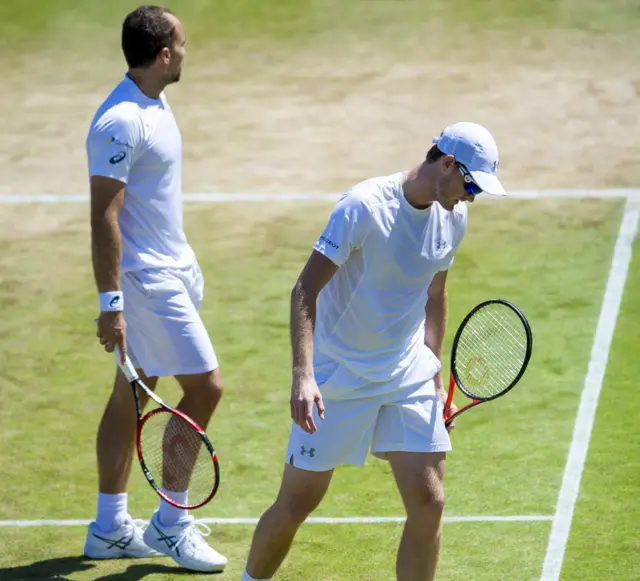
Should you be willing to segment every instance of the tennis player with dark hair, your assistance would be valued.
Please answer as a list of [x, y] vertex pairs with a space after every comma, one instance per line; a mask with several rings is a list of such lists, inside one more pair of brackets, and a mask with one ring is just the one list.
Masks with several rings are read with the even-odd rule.
[[433, 581], [438, 561], [444, 500], [443, 480], [446, 452], [452, 448], [443, 413], [447, 396], [441, 377], [441, 360], [447, 308], [446, 278], [467, 227], [467, 206], [479, 193], [506, 195], [497, 177], [498, 150], [492, 135], [481, 125], [464, 122], [447, 127], [438, 138], [422, 164], [407, 172], [369, 179], [350, 188], [337, 203], [291, 294], [291, 336], [293, 356], [293, 383], [290, 403], [292, 423], [281, 488], [274, 504], [264, 513], [255, 530], [243, 581], [269, 580], [275, 575], [290, 549], [298, 528], [325, 497], [334, 469], [341, 464], [363, 465], [369, 452], [390, 463], [408, 516], [397, 555], [396, 572], [398, 581]]
[[[222, 395], [222, 382], [215, 351], [199, 314], [203, 293], [203, 275], [183, 230], [181, 134], [164, 92], [166, 86], [180, 80], [186, 41], [182, 23], [168, 9], [145, 5], [128, 14], [122, 26], [122, 48], [129, 71], [97, 110], [91, 124], [86, 143], [90, 181], [92, 261], [99, 297], [100, 313], [97, 322], [97, 336], [109, 354], [118, 346], [123, 358], [128, 354], [142, 380], [153, 389], [159, 377], [175, 376], [184, 393], [177, 407], [205, 429]], [[162, 500], [145, 531], [127, 513], [127, 491], [136, 434], [136, 413], [131, 389], [125, 376], [119, 370], [97, 434], [99, 485], [96, 520], [89, 525], [84, 551], [89, 558], [147, 557], [165, 553], [187, 569], [206, 572], [223, 570], [228, 560], [206, 543], [193, 517]], [[175, 501], [185, 505], [188, 491], [164, 491]]]

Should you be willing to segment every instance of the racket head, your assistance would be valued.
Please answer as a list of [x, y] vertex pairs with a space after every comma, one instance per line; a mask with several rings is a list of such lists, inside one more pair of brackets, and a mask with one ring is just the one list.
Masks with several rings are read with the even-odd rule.
[[[219, 487], [220, 473], [217, 455], [210, 441], [203, 430], [188, 416], [178, 410], [164, 406], [152, 410], [145, 414], [138, 423], [136, 442], [138, 459], [145, 476], [158, 495], [169, 504], [182, 509], [194, 509], [204, 506], [214, 497]], [[188, 492], [188, 501], [184, 503], [177, 502], [164, 491]]]
[[451, 373], [459, 389], [468, 397], [479, 403], [492, 400], [505, 394], [516, 385], [526, 370], [532, 354], [533, 338], [530, 326], [523, 312], [513, 304], [503, 299], [492, 299], [481, 303], [470, 311], [460, 325], [454, 338], [451, 353]]

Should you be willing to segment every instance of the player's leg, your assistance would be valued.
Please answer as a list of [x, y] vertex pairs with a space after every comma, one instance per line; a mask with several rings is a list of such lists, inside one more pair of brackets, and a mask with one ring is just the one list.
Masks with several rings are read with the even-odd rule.
[[440, 549], [444, 500], [443, 480], [445, 467], [445, 453], [392, 452], [387, 454], [404, 504], [407, 516], [397, 556], [396, 571], [398, 581], [434, 581]]
[[[145, 532], [144, 539], [149, 546], [171, 557], [179, 564], [189, 569], [204, 572], [222, 571], [227, 563], [226, 557], [214, 550], [204, 539], [200, 530], [187, 510], [174, 507], [161, 499], [158, 509], [154, 512], [149, 526]], [[222, 382], [219, 369], [208, 372], [175, 376], [183, 390], [183, 395], [177, 407], [192, 418], [205, 430], [208, 425], [211, 417], [222, 395]], [[165, 490], [163, 491], [176, 501], [184, 503], [188, 501], [188, 490]]]
[[189, 375], [180, 375], [175, 376], [183, 391], [183, 396], [177, 406], [177, 408], [194, 419], [203, 429], [206, 429], [215, 410], [221, 399], [223, 391], [223, 384], [220, 369], [217, 368], [211, 371], [199, 374]]
[[[136, 411], [131, 386], [121, 370], [117, 369], [113, 390], [107, 403], [98, 429], [97, 442], [97, 455], [99, 478], [99, 489], [100, 493], [113, 495], [126, 492], [131, 469], [135, 442], [137, 423]], [[143, 371], [139, 368], [138, 372], [143, 382], [151, 389], [155, 389], [158, 377], [147, 378]], [[147, 405], [148, 397], [145, 393], [139, 393], [141, 406]]]
[[[176, 407], [194, 420], [202, 428], [206, 431], [214, 411], [221, 399], [223, 387], [220, 370], [217, 368], [213, 371], [197, 374], [175, 376], [182, 389], [183, 395]], [[175, 507], [164, 501], [160, 501], [159, 512], [159, 521], [165, 525], [173, 525], [179, 520], [187, 517], [187, 511]], [[174, 500], [183, 504], [187, 502], [187, 491], [175, 491], [163, 490]], [[187, 482], [193, 465], [185, 467], [185, 478]]]
[[[130, 475], [135, 444], [136, 424], [137, 417], [131, 387], [125, 376], [118, 368], [113, 390], [107, 403], [99, 426], [97, 438], [97, 458], [99, 477], [99, 488], [96, 520], [89, 525], [84, 551], [85, 555], [96, 559], [157, 556], [159, 553], [147, 547], [142, 538], [143, 531], [135, 525], [128, 511], [127, 503], [128, 499], [127, 488]], [[156, 386], [157, 378], [147, 378], [140, 368], [137, 373], [152, 390]], [[140, 394], [140, 404], [144, 407], [149, 399], [145, 394]]]
[[[207, 331], [199, 314], [204, 292], [204, 280], [199, 266], [195, 263], [189, 268], [168, 273], [139, 274], [138, 279], [149, 298], [148, 305], [153, 314], [153, 322], [146, 325], [141, 323], [133, 332], [137, 334], [137, 329], [142, 326], [153, 327], [154, 338], [135, 338], [135, 342], [144, 342], [146, 367], [161, 376], [173, 375], [182, 388], [183, 395], [176, 407], [194, 419], [205, 431], [222, 396], [223, 384], [217, 358]], [[187, 517], [187, 512], [162, 501], [159, 508], [159, 521], [166, 526], [172, 526], [179, 520]], [[184, 502], [187, 491], [164, 490], [175, 501]]]
[[[212, 414], [220, 399], [222, 386], [218, 363], [211, 341], [198, 312], [202, 296], [202, 277], [195, 265], [189, 269], [166, 271], [146, 271], [129, 275], [127, 279], [130, 289], [124, 293], [136, 296], [140, 307], [127, 322], [128, 341], [133, 348], [140, 365], [148, 374], [161, 377], [174, 376], [183, 388], [183, 396], [178, 406], [203, 427], [207, 427]], [[228, 560], [205, 542], [201, 531], [185, 510], [178, 509], [161, 500], [144, 534], [144, 541], [152, 548], [172, 558], [179, 564], [189, 569], [204, 572], [222, 571]], [[188, 490], [164, 490], [168, 495], [179, 501], [188, 498]]]
[[451, 443], [443, 419], [443, 406], [436, 394], [433, 380], [424, 380], [419, 369], [409, 371], [400, 381], [394, 399], [381, 408], [375, 431], [372, 450], [375, 455], [390, 462], [407, 513], [407, 517], [398, 553], [396, 569], [398, 581], [433, 581], [439, 556], [442, 516], [444, 504], [443, 482], [446, 452], [451, 449]]
[[333, 400], [325, 398], [325, 419], [320, 421], [315, 406], [313, 412], [317, 431], [313, 434], [305, 433], [297, 424], [292, 424], [281, 488], [276, 501], [262, 516], [255, 530], [243, 581], [271, 579], [288, 553], [298, 528], [321, 501], [329, 485], [334, 468], [341, 464], [363, 465], [367, 456], [381, 403], [380, 397], [356, 400]]
[[285, 466], [281, 487], [276, 501], [265, 512], [260, 519], [254, 533], [243, 581], [271, 579], [281, 565], [289, 551], [295, 536], [300, 526], [323, 499], [331, 480], [333, 470], [322, 471], [318, 472], [305, 470], [290, 464]]

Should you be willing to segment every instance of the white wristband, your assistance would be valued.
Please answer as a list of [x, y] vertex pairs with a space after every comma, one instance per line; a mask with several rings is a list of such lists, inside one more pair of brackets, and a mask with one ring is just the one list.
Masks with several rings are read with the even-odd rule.
[[100, 312], [104, 312], [106, 311], [113, 312], [123, 311], [123, 304], [124, 300], [122, 291], [108, 291], [110, 292], [99, 293]]

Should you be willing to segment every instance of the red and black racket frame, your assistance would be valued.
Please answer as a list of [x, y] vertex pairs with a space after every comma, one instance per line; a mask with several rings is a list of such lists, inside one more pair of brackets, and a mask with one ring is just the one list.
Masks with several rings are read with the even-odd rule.
[[[445, 424], [448, 426], [454, 418], [464, 411], [482, 403], [493, 400], [504, 395], [516, 385], [525, 372], [530, 360], [532, 354], [533, 338], [530, 325], [524, 313], [514, 304], [504, 299], [490, 299], [475, 306], [465, 317], [459, 326], [455, 335], [451, 349], [450, 378], [450, 382], [448, 395], [444, 410], [445, 418]], [[501, 304], [513, 310], [520, 319], [524, 327], [527, 339], [527, 347], [523, 364], [519, 372], [509, 385], [504, 389], [498, 393], [490, 396], [480, 398], [467, 391], [461, 381], [457, 373], [456, 360], [457, 344], [467, 323], [480, 309], [484, 308], [491, 304]], [[446, 413], [452, 404], [454, 392], [456, 386], [472, 401], [458, 410], [452, 416], [447, 418]]]

